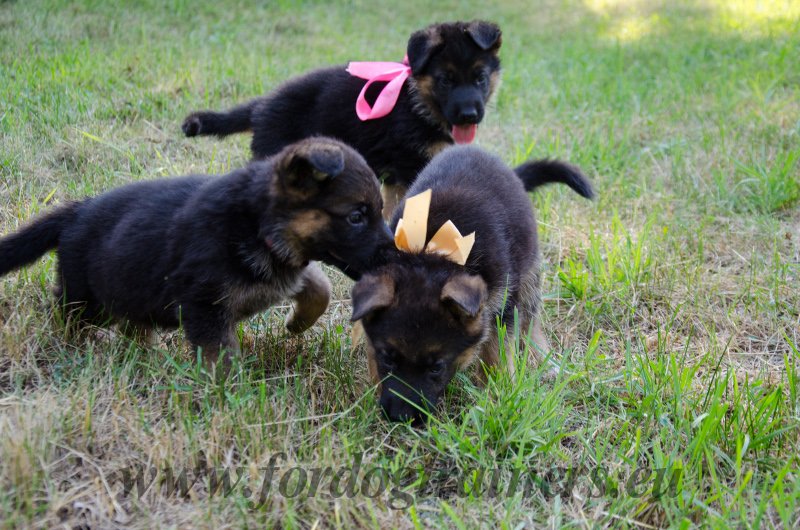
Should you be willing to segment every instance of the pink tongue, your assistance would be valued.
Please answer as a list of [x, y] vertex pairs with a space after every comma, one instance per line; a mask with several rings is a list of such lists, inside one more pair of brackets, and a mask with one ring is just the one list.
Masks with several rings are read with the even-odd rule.
[[452, 134], [454, 141], [458, 144], [468, 144], [474, 141], [477, 131], [477, 124], [468, 124], [466, 125], [454, 125], [452, 128]]

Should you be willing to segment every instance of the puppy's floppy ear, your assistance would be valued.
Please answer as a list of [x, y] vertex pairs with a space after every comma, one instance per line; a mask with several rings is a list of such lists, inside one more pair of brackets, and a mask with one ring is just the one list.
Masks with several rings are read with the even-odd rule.
[[433, 54], [443, 43], [442, 38], [436, 26], [432, 26], [428, 28], [414, 32], [409, 39], [407, 47], [407, 55], [410, 67], [413, 73], [417, 74], [424, 69]]
[[354, 286], [352, 290], [352, 311], [351, 322], [355, 322], [371, 315], [378, 310], [383, 309], [391, 305], [395, 297], [395, 286], [394, 279], [387, 273], [380, 274], [369, 274], [362, 277]]
[[468, 24], [465, 31], [480, 48], [485, 51], [499, 49], [502, 43], [501, 30], [496, 24], [484, 21], [473, 21]]
[[457, 318], [464, 319], [473, 319], [478, 316], [487, 297], [487, 285], [481, 276], [463, 273], [460, 273], [453, 276], [447, 281], [442, 289], [440, 298], [441, 302], [451, 310]]
[[342, 173], [345, 165], [344, 153], [341, 147], [332, 142], [310, 140], [300, 144], [294, 149], [289, 151], [279, 163], [280, 178], [286, 186], [296, 189], [310, 191], [320, 184], [330, 180]]

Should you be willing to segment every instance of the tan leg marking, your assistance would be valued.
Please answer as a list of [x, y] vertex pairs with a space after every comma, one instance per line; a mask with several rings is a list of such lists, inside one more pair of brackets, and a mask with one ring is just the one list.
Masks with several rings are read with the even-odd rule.
[[125, 337], [136, 343], [146, 347], [152, 347], [155, 343], [155, 332], [153, 328], [149, 326], [127, 322], [120, 323], [119, 328]]
[[381, 381], [379, 376], [375, 354], [375, 350], [368, 338], [366, 344], [366, 350], [368, 365], [368, 370], [371, 382], [374, 384], [378, 385], [377, 390], [380, 395], [381, 387], [380, 383]]
[[293, 307], [286, 320], [286, 328], [293, 333], [299, 333], [311, 327], [327, 309], [331, 295], [331, 285], [329, 280], [316, 262], [311, 262], [304, 271], [302, 281], [303, 285], [300, 291], [293, 297], [294, 301]]
[[196, 344], [195, 348], [202, 348], [203, 363], [206, 370], [209, 374], [214, 374], [218, 379], [226, 377], [230, 370], [233, 357], [240, 355], [240, 346], [235, 326], [231, 326], [225, 333], [219, 344], [208, 343], [206, 344]]

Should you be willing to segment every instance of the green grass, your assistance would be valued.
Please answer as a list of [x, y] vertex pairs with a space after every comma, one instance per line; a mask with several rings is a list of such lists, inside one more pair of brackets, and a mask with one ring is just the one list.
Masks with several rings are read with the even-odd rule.
[[[116, 335], [72, 332], [51, 302], [54, 256], [0, 280], [0, 522], [1, 526], [182, 527], [504, 527], [796, 527], [800, 518], [800, 351], [800, 7], [793, 0], [723, 1], [598, 0], [479, 2], [275, 2], [257, 6], [238, 0], [210, 2], [0, 1], [0, 233], [8, 233], [52, 203], [101, 191], [130, 181], [196, 172], [224, 172], [248, 160], [248, 138], [184, 140], [178, 128], [185, 113], [203, 107], [220, 108], [245, 100], [311, 68], [354, 60], [400, 60], [409, 33], [435, 20], [488, 18], [502, 25], [504, 81], [477, 140], [512, 164], [533, 157], [559, 157], [580, 165], [594, 181], [599, 199], [590, 205], [562, 186], [534, 195], [544, 259], [544, 327], [563, 371], [553, 382], [531, 365], [513, 381], [499, 374], [482, 389], [462, 375], [450, 386], [443, 407], [424, 430], [384, 422], [367, 376], [363, 351], [351, 351], [348, 281], [335, 271], [336, 299], [319, 323], [302, 337], [288, 337], [280, 327], [287, 308], [280, 306], [241, 325], [245, 355], [230, 385], [212, 384], [202, 377], [181, 333], [163, 333], [157, 346], [143, 347]], [[287, 496], [302, 473], [353, 466], [358, 461], [384, 490], [336, 494], [323, 479], [316, 495]], [[154, 487], [126, 495], [117, 476], [138, 466], [159, 471]], [[210, 495], [207, 476], [190, 486], [193, 469], [214, 467], [233, 484]], [[270, 458], [280, 453], [274, 484], [258, 502]], [[185, 495], [159, 481], [188, 469]]]

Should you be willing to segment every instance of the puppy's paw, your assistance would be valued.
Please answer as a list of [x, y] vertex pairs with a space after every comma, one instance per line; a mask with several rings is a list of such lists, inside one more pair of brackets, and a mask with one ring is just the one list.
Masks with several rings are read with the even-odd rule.
[[296, 307], [293, 307], [286, 319], [285, 324], [286, 329], [291, 333], [296, 334], [302, 333], [309, 328], [315, 323], [319, 316], [311, 316], [307, 314], [304, 315], [302, 311], [298, 311]]
[[184, 121], [181, 126], [181, 128], [184, 133], [186, 137], [192, 137], [196, 136], [200, 134], [202, 129], [202, 118], [199, 113], [195, 113], [188, 116]]
[[108, 329], [101, 328], [94, 331], [94, 340], [100, 342], [113, 341], [119, 338], [119, 334], [112, 330]]
[[294, 297], [294, 302], [291, 310], [286, 320], [286, 329], [293, 333], [301, 333], [310, 327], [320, 318], [327, 308], [331, 297], [331, 284], [327, 277], [317, 263], [313, 262], [303, 271], [302, 288]]

